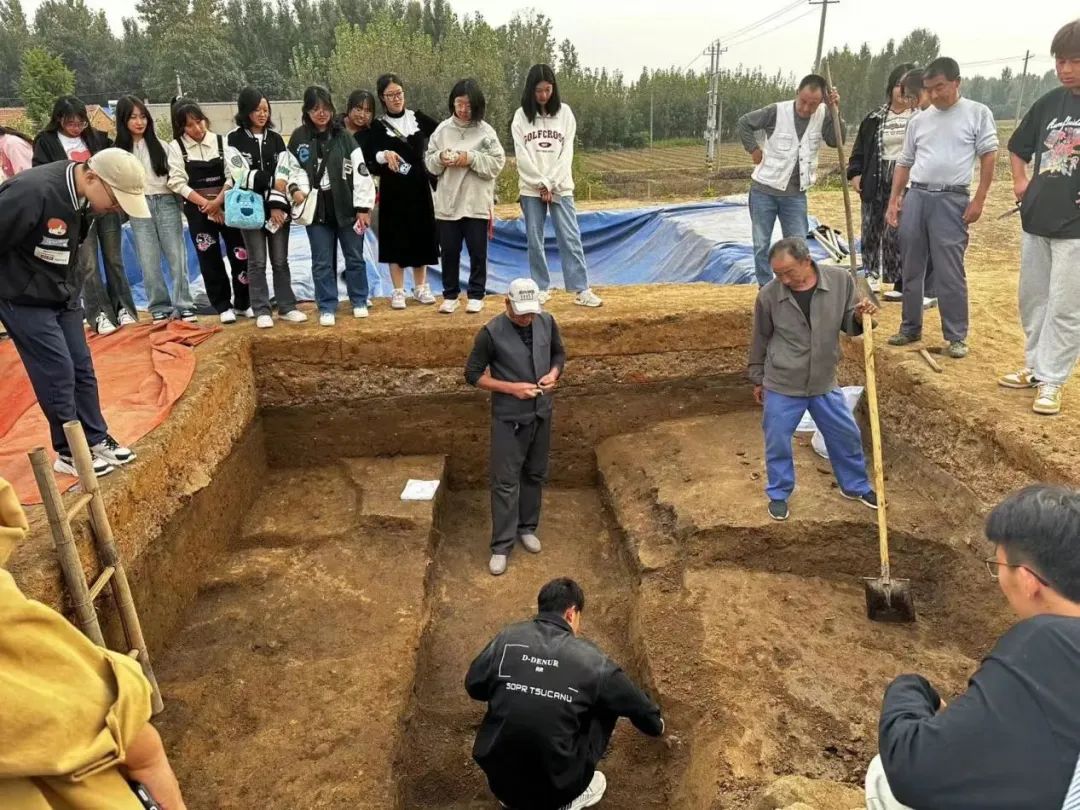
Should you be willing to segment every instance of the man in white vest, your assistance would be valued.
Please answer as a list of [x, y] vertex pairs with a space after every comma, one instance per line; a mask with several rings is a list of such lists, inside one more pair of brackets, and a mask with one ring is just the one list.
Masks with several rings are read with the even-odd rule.
[[758, 285], [763, 286], [774, 278], [768, 258], [775, 224], [779, 218], [783, 237], [806, 237], [809, 230], [806, 192], [816, 182], [819, 154], [822, 141], [834, 148], [838, 140], [828, 108], [838, 104], [839, 96], [835, 90], [828, 91], [825, 79], [812, 73], [801, 80], [795, 100], [776, 103], [743, 115], [736, 124], [739, 138], [756, 165], [752, 178], [749, 200], [755, 256], [755, 272]]

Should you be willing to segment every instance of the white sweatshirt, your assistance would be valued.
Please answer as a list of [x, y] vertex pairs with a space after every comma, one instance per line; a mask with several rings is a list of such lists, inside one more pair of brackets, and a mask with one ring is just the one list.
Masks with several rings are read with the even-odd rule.
[[539, 197], [541, 185], [557, 196], [571, 196], [574, 189], [572, 170], [574, 143], [576, 132], [576, 120], [570, 107], [564, 102], [555, 116], [538, 115], [531, 124], [521, 108], [516, 111], [512, 126], [512, 132], [519, 176], [519, 190], [521, 195]]
[[[452, 115], [440, 124], [431, 137], [425, 159], [429, 172], [440, 178], [434, 197], [436, 219], [454, 221], [464, 218], [488, 219], [494, 200], [495, 181], [505, 164], [505, 154], [496, 132], [487, 122], [463, 125]], [[445, 167], [440, 159], [444, 149], [466, 154], [469, 162], [467, 167]]]

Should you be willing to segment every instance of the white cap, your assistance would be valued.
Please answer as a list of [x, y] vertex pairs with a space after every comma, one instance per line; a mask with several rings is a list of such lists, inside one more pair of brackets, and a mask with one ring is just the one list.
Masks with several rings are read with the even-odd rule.
[[144, 195], [145, 185], [145, 171], [140, 161], [127, 151], [119, 148], [108, 148], [97, 153], [88, 160], [86, 165], [92, 171], [111, 189], [117, 201], [128, 216], [133, 218], [148, 219], [151, 215]]
[[537, 283], [528, 278], [520, 278], [512, 281], [509, 287], [508, 295], [514, 315], [537, 314], [541, 312], [540, 293]]

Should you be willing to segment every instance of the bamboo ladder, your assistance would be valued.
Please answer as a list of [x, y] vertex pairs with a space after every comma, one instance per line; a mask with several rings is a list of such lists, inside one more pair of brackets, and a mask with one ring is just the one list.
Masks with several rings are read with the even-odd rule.
[[[78, 475], [81, 489], [70, 509], [65, 509], [48, 456], [41, 446], [28, 453], [45, 509], [66, 585], [72, 597], [78, 624], [83, 633], [99, 646], [106, 647], [94, 602], [109, 584], [122, 625], [129, 656], [139, 662], [152, 690], [152, 712], [158, 715], [164, 708], [157, 681], [152, 668], [141, 625], [123, 563], [115, 542], [97, 477], [93, 469], [92, 455], [81, 422], [69, 421], [63, 427]], [[70, 522], [84, 510], [88, 509], [96, 555], [103, 570], [92, 585], [88, 585]]]

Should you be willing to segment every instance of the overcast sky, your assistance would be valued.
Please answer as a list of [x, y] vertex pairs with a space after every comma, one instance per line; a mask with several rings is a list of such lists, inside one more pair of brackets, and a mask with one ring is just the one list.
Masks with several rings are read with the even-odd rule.
[[[518, 9], [533, 5], [553, 19], [556, 39], [569, 38], [577, 45], [583, 64], [621, 69], [629, 78], [637, 77], [642, 67], [688, 66], [712, 38], [733, 35], [777, 11], [784, 11], [773, 19], [730, 39], [730, 50], [722, 57], [724, 66], [748, 65], [800, 74], [811, 68], [816, 48], [820, 6], [810, 7], [807, 0], [764, 0], [752, 3], [726, 3], [715, 0], [548, 0], [537, 2], [510, 0], [450, 0], [458, 14], [480, 11], [493, 26], [504, 23]], [[1048, 47], [1056, 30], [1070, 18], [1069, 5], [1049, 0], [962, 0], [956, 3], [939, 0], [843, 0], [829, 7], [825, 46], [868, 43], [877, 50], [891, 37], [899, 40], [914, 27], [927, 26], [941, 37], [943, 54], [952, 56], [965, 65], [965, 73], [997, 74], [1005, 64], [1019, 71], [1026, 48], [1036, 55], [1031, 69], [1040, 73], [1053, 67]], [[117, 31], [123, 16], [134, 16], [135, 0], [85, 0], [90, 7], [104, 8]], [[22, 0], [30, 17], [41, 0]], [[709, 64], [705, 56], [692, 62], [699, 69]]]

